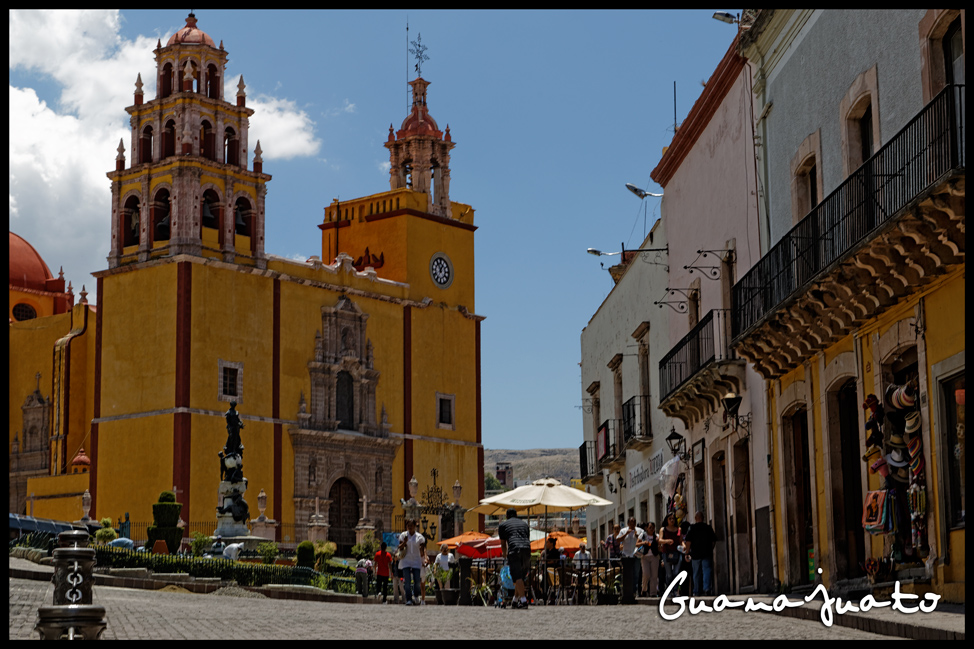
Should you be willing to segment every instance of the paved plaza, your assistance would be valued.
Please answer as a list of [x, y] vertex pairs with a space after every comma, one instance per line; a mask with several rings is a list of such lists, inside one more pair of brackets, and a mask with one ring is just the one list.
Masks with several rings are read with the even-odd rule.
[[[656, 601], [643, 600], [635, 606], [536, 606], [524, 611], [481, 607], [429, 606], [411, 607], [365, 603], [346, 603], [267, 598], [251, 593], [249, 598], [97, 585], [93, 587], [93, 604], [105, 607], [108, 625], [102, 639], [209, 639], [216, 640], [319, 639], [582, 639], [603, 640], [622, 639], [892, 639], [905, 633], [901, 625], [922, 625], [923, 637], [942, 631], [963, 634], [965, 630], [964, 606], [940, 605], [934, 613], [906, 615], [880, 608], [858, 617], [860, 622], [878, 621], [873, 633], [857, 629], [850, 614], [830, 628], [819, 622], [816, 603], [809, 604], [812, 619], [800, 619], [787, 615], [735, 609], [692, 615], [687, 610], [673, 622], [661, 618]], [[34, 629], [38, 607], [53, 604], [52, 566], [40, 566], [24, 559], [10, 558], [9, 601], [9, 639], [38, 639]], [[666, 610], [672, 615], [679, 607], [670, 604]], [[756, 598], [771, 604], [771, 597]]]

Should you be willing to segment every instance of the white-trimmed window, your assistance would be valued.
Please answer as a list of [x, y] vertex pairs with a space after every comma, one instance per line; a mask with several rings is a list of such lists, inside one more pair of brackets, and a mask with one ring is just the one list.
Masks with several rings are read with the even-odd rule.
[[218, 359], [218, 400], [227, 402], [234, 401], [239, 404], [242, 403], [242, 393], [243, 363], [226, 361]]
[[436, 414], [437, 428], [441, 429], [456, 430], [455, 417], [455, 395], [436, 392]]

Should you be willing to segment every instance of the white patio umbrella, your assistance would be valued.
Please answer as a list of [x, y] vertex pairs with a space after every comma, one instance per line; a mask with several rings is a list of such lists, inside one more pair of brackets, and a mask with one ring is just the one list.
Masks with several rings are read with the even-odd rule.
[[613, 505], [611, 501], [565, 485], [553, 478], [545, 478], [500, 494], [481, 500], [479, 505], [469, 510], [470, 513], [500, 516], [505, 514], [508, 508], [513, 508], [520, 513], [535, 515], [548, 511], [556, 512], [577, 510], [590, 506], [598, 506]]

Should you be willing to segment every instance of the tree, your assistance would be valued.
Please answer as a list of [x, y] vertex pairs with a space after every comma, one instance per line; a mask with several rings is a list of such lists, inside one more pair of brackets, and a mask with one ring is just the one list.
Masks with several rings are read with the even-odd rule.
[[488, 472], [485, 472], [484, 487], [485, 492], [488, 491], [502, 491], [506, 489], [497, 479], [494, 475]]

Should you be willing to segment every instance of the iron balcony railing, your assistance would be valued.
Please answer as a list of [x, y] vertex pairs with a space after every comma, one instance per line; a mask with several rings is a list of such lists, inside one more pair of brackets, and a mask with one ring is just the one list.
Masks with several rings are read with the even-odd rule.
[[623, 444], [628, 445], [631, 440], [650, 436], [650, 432], [648, 422], [643, 421], [643, 410], [640, 405], [647, 403], [650, 397], [643, 395], [638, 395], [631, 398], [623, 404], [622, 430], [623, 432]]
[[711, 362], [730, 359], [735, 357], [730, 345], [730, 332], [729, 309], [714, 309], [707, 313], [692, 330], [661, 359], [660, 366], [661, 403]]
[[946, 87], [885, 145], [853, 173], [779, 241], [732, 288], [733, 336], [735, 342], [852, 249], [887, 222], [913, 200], [951, 171], [966, 168], [965, 121], [965, 85], [952, 85]]
[[584, 480], [597, 472], [597, 467], [595, 459], [595, 441], [584, 441], [579, 448], [579, 454], [580, 468], [582, 480]]
[[612, 419], [608, 419], [601, 424], [596, 432], [595, 449], [596, 447], [596, 459], [600, 466], [612, 461], [616, 458], [620, 451], [619, 439], [617, 441], [618, 420]]

